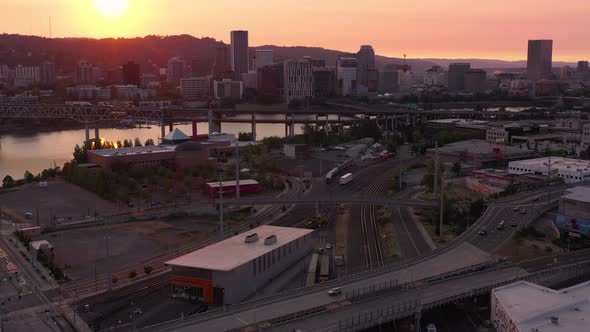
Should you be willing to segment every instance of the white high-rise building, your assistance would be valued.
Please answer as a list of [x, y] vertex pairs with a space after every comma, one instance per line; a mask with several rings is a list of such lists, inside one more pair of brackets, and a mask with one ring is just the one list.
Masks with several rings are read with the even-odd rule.
[[274, 59], [273, 50], [271, 49], [256, 49], [255, 54], [255, 68], [256, 70], [265, 66], [270, 65], [273, 63]]
[[357, 70], [358, 64], [356, 58], [352, 58], [342, 57], [337, 60], [337, 73], [338, 89], [339, 93], [343, 96], [350, 96], [356, 94], [357, 82]]
[[297, 60], [289, 60], [284, 62], [284, 81], [285, 99], [288, 104], [291, 100], [300, 99], [305, 99], [313, 96], [313, 66], [312, 62], [306, 59], [299, 59]]
[[39, 82], [40, 80], [40, 71], [38, 66], [24, 66], [18, 65], [15, 69], [15, 79], [23, 78], [30, 79], [34, 82]]

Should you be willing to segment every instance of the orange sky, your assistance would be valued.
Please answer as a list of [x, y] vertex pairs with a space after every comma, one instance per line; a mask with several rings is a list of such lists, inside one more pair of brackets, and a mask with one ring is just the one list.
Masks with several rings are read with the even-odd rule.
[[107, 17], [97, 11], [94, 0], [0, 0], [0, 32], [42, 35], [49, 36], [48, 17], [52, 17], [53, 37], [73, 36], [96, 37], [128, 37], [155, 34], [161, 35], [184, 34], [213, 37], [228, 42], [230, 29], [245, 29], [250, 31], [250, 46], [263, 44], [317, 46], [345, 51], [356, 51], [361, 44], [372, 44], [377, 54], [400, 57], [404, 52], [411, 58], [424, 57], [526, 59], [526, 39], [554, 39], [554, 60], [574, 61], [590, 58], [590, 42], [586, 34], [590, 29], [590, 0], [356, 0], [128, 0], [128, 12], [119, 17]]

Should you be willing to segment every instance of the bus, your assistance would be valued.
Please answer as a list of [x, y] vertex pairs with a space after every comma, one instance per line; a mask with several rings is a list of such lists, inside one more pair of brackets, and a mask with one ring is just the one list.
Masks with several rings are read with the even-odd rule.
[[352, 181], [353, 177], [352, 173], [348, 173], [340, 177], [340, 184], [343, 185], [344, 185]]
[[329, 280], [330, 262], [329, 256], [325, 255], [322, 255], [321, 258], [320, 274], [319, 281], [321, 283]]

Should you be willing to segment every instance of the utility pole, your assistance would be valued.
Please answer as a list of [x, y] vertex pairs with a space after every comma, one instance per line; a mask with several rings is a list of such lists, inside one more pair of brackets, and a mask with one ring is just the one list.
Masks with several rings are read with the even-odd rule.
[[223, 193], [222, 172], [221, 165], [220, 163], [219, 176], [219, 218], [220, 226], [219, 224], [220, 230], [220, 237], [222, 241], [224, 237], [224, 231], [223, 202]]
[[433, 197], [437, 197], [436, 196], [438, 192], [438, 186], [439, 168], [439, 164], [438, 145], [438, 141], [436, 141], [435, 144], [435, 152], [434, 169], [434, 173], [433, 192]]
[[240, 200], [240, 160], [239, 149], [239, 145], [238, 141], [236, 141], [235, 150], [236, 168], [235, 173], [236, 171], [236, 199]]
[[551, 190], [551, 157], [548, 157], [548, 175], [547, 194], [547, 204], [551, 203], [550, 202]]
[[440, 202], [439, 221], [439, 238], [442, 238], [443, 228], [443, 218], [444, 210], [443, 206], [444, 196], [443, 192], [444, 184], [444, 180], [445, 179], [441, 178], [441, 183], [440, 198]]
[[107, 262], [107, 268], [108, 272], [107, 279], [108, 277], [107, 283], [108, 287], [108, 291], [111, 291], [112, 289], [112, 274], [110, 266], [108, 263], [110, 261], [109, 256], [110, 258], [109, 247], [109, 239], [111, 239], [107, 236], [104, 237], [105, 241], [105, 245]]

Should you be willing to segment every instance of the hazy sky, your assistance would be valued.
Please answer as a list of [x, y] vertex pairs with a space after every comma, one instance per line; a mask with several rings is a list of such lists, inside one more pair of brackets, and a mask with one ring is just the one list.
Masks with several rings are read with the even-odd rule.
[[[318, 46], [346, 51], [356, 51], [361, 44], [372, 44], [377, 54], [400, 57], [405, 52], [409, 58], [425, 57], [526, 59], [526, 39], [554, 39], [554, 60], [572, 61], [590, 58], [590, 0], [331, 0], [17, 0], [0, 0], [0, 32], [49, 36], [49, 15], [52, 20], [53, 37], [75, 36], [94, 37], [130, 37], [151, 34], [163, 35], [188, 34], [200, 37], [207, 36], [228, 42], [230, 29], [249, 29], [251, 46], [267, 44], [284, 45]], [[119, 16], [107, 16], [104, 12], [112, 14], [117, 2], [128, 2], [126, 12]], [[103, 2], [103, 12], [98, 11], [96, 2]]]

